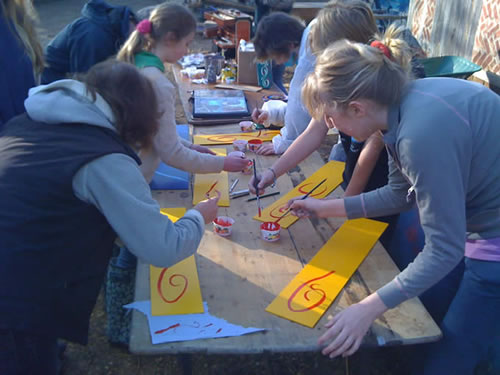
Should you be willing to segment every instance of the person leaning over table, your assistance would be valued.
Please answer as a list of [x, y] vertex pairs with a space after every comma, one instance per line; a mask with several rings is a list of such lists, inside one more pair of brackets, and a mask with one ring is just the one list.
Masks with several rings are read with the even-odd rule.
[[[350, 219], [396, 213], [416, 202], [426, 241], [423, 251], [392, 281], [362, 301], [347, 308], [335, 316], [327, 325], [328, 329], [318, 340], [324, 354], [332, 357], [340, 355], [346, 356], [354, 353], [374, 320], [386, 311], [432, 287], [458, 264], [465, 255], [465, 271], [460, 285], [441, 324], [444, 339], [428, 346], [416, 374], [471, 374], [500, 329], [500, 190], [500, 125], [500, 97], [485, 87], [468, 81], [448, 78], [428, 78], [410, 82], [399, 63], [403, 44], [396, 40], [389, 40], [374, 47], [345, 41], [335, 43], [319, 56], [314, 73], [308, 76], [303, 89], [303, 97], [314, 118], [325, 120], [311, 125], [272, 167], [278, 176], [305, 158], [321, 140], [324, 126], [334, 127], [362, 141], [377, 131], [381, 131], [390, 154], [390, 175], [388, 185], [371, 192], [342, 199], [309, 199], [289, 201], [289, 206], [297, 216], [339, 217], [346, 216]], [[273, 181], [272, 173], [264, 173], [258, 184], [260, 192]], [[255, 179], [249, 184], [254, 191]]]
[[[149, 182], [152, 178], [161, 161], [170, 166], [193, 173], [218, 173], [222, 171], [240, 172], [248, 165], [249, 159], [231, 156], [217, 156], [207, 147], [190, 143], [177, 135], [175, 112], [176, 88], [165, 75], [165, 63], [174, 64], [187, 53], [190, 44], [195, 36], [196, 20], [192, 13], [185, 7], [178, 4], [163, 2], [150, 13], [149, 18], [141, 21], [120, 50], [117, 56], [118, 60], [133, 63], [152, 84], [158, 98], [161, 114], [158, 131], [149, 147], [143, 147], [138, 151], [142, 161], [141, 170]], [[133, 297], [136, 257], [128, 251], [126, 247], [121, 247], [118, 257], [110, 262], [110, 268], [107, 281], [106, 306], [108, 322], [107, 335], [112, 343], [128, 345], [130, 321], [130, 315], [121, 307], [125, 304], [129, 303]]]
[[102, 62], [93, 67], [83, 81], [63, 80], [31, 89], [25, 104], [27, 113], [13, 118], [0, 134], [0, 287], [0, 375], [35, 374], [56, 375], [57, 361], [57, 337], [83, 344], [87, 343], [89, 318], [101, 286], [115, 238], [117, 234], [132, 253], [147, 262], [161, 267], [168, 267], [195, 253], [204, 232], [205, 224], [213, 220], [217, 212], [217, 197], [201, 202], [174, 223], [161, 213], [139, 168], [140, 160], [135, 150], [150, 145], [158, 129], [158, 104], [152, 84], [133, 65], [120, 62]]

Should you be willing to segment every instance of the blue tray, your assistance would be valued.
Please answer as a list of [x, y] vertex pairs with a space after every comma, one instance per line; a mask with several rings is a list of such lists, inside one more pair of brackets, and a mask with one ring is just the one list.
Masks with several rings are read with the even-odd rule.
[[[150, 186], [152, 190], [188, 190], [190, 180], [188, 172], [177, 169], [167, 165], [161, 162], [152, 179]], [[189, 140], [189, 129], [188, 125], [177, 125], [177, 131], [180, 137]]]

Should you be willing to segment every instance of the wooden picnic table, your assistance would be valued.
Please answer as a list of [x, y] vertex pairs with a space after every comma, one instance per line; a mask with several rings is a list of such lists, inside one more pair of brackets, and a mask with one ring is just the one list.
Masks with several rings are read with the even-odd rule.
[[[272, 352], [305, 352], [318, 350], [317, 339], [325, 331], [324, 324], [338, 311], [361, 300], [394, 278], [399, 271], [382, 246], [378, 242], [336, 300], [314, 328], [308, 328], [266, 312], [265, 308], [298, 273], [342, 224], [345, 219], [301, 219], [282, 232], [280, 241], [271, 244], [260, 239], [260, 222], [252, 219], [257, 211], [256, 202], [246, 202], [247, 197], [232, 199], [228, 208], [219, 208], [219, 214], [229, 216], [236, 220], [232, 236], [228, 238], [220, 237], [213, 233], [211, 224], [207, 226], [196, 256], [202, 294], [211, 314], [238, 325], [266, 328], [267, 331], [236, 337], [190, 341], [152, 345], [146, 317], [138, 311], [133, 310], [130, 343], [129, 348], [132, 353], [146, 355], [197, 353], [224, 354], [246, 354]], [[363, 342], [363, 346], [403, 345], [432, 342], [441, 338], [441, 331], [418, 299], [414, 298], [389, 311], [375, 321]], [[279, 179], [275, 190], [280, 191], [280, 195], [262, 199], [262, 207], [267, 206], [311, 175], [324, 164], [319, 154], [315, 152], [298, 166]], [[192, 207], [192, 189], [188, 191], [158, 191], [153, 194], [162, 207]], [[135, 296], [135, 301], [150, 300], [149, 279], [149, 266], [139, 261], [137, 269]], [[195, 127], [194, 134], [207, 134], [239, 132], [237, 124], [232, 125]], [[251, 158], [255, 157], [258, 170], [264, 170], [276, 160], [276, 156], [261, 156], [249, 154]], [[235, 190], [245, 189], [250, 177], [241, 173], [229, 173], [230, 184], [237, 177], [240, 181]], [[341, 189], [337, 189], [331, 195], [342, 195]]]

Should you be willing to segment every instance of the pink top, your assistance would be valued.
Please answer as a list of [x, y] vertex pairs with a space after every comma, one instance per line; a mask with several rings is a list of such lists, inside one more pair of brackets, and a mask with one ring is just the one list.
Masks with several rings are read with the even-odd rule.
[[489, 261], [493, 261], [500, 262], [500, 236], [499, 237], [481, 240], [467, 240], [465, 247], [465, 256], [474, 259]]

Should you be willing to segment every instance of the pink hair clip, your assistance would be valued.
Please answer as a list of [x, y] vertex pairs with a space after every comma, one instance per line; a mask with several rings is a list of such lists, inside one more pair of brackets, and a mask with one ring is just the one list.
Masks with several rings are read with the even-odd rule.
[[136, 27], [136, 30], [142, 34], [146, 34], [150, 33], [152, 28], [152, 24], [150, 20], [148, 19], [146, 19], [139, 22]]

